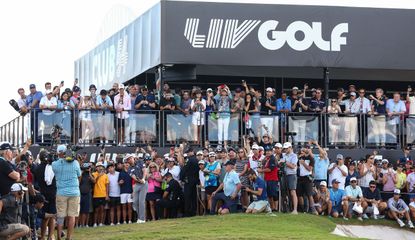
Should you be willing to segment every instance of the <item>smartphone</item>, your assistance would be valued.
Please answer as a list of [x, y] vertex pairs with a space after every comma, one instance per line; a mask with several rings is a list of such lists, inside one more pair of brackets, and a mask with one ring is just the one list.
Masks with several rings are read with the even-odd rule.
[[242, 83], [245, 83], [245, 80], [242, 80]]
[[63, 86], [64, 85], [64, 81], [61, 81], [61, 85]]

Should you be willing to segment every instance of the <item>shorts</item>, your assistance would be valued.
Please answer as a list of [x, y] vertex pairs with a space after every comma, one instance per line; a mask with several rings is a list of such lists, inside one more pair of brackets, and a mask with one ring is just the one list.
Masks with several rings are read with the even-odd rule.
[[277, 198], [278, 196], [278, 182], [276, 181], [266, 181], [266, 188], [267, 196], [270, 197]]
[[295, 174], [291, 175], [288, 175], [286, 176], [287, 180], [286, 178], [287, 185], [289, 190], [296, 190], [297, 186], [297, 175], [293, 175]]
[[25, 232], [28, 234], [30, 231], [29, 227], [27, 225], [21, 224], [7, 224], [4, 229], [0, 231], [0, 237], [5, 238], [8, 236], [21, 232]]
[[110, 197], [109, 206], [111, 207], [115, 207], [120, 205], [120, 197]]
[[69, 197], [65, 196], [61, 196], [57, 195], [56, 198], [57, 217], [61, 218], [66, 217], [77, 217], [79, 216], [80, 208], [80, 197], [78, 196], [73, 196]]
[[297, 194], [300, 196], [313, 196], [313, 183], [307, 176], [303, 176], [298, 178], [297, 190]]
[[209, 187], [205, 187], [205, 191], [207, 195], [211, 195], [214, 191], [217, 191], [215, 190], [219, 187], [217, 186], [207, 186]]
[[56, 202], [56, 197], [53, 197], [45, 199], [47, 201], [44, 204], [43, 209], [42, 207], [42, 212], [46, 214], [55, 214], [57, 213]]
[[151, 193], [147, 193], [146, 196], [146, 200], [149, 201], [155, 201], [161, 199], [161, 194], [156, 192], [149, 192]]
[[106, 199], [104, 198], [93, 198], [93, 204], [94, 208], [97, 208], [101, 206], [105, 206], [106, 202]]
[[339, 205], [333, 206], [332, 209], [331, 214], [335, 213], [336, 211], [338, 214], [343, 213], [343, 208], [341, 204]]
[[120, 202], [121, 204], [132, 203], [133, 201], [132, 194], [130, 193], [123, 193], [125, 194], [121, 194], [120, 197]]
[[268, 201], [264, 200], [258, 200], [260, 201], [255, 201], [250, 204], [247, 209], [251, 209], [255, 210], [259, 212], [271, 212], [271, 208], [270, 207]]
[[91, 193], [86, 193], [88, 194], [81, 194], [80, 203], [80, 213], [83, 214], [89, 214], [90, 209]]
[[121, 119], [117, 118], [115, 122], [116, 122], [116, 127], [119, 128], [125, 128], [125, 119]]

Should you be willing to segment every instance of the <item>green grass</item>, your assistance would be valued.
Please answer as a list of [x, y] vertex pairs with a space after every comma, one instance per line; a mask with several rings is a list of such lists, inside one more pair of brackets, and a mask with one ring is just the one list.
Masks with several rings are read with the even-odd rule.
[[331, 234], [337, 224], [327, 217], [320, 217], [307, 214], [292, 215], [288, 214], [276, 214], [276, 216], [264, 215], [233, 214], [224, 216], [208, 216], [156, 221], [143, 224], [135, 224], [117, 226], [82, 229], [76, 229], [74, 238], [77, 239], [169, 239], [197, 239], [201, 240], [206, 239], [344, 239]]

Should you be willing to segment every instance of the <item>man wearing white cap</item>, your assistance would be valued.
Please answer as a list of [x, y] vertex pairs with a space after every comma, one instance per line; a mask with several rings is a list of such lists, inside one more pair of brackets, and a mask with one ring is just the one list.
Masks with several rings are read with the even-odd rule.
[[25, 225], [17, 223], [18, 221], [18, 217], [19, 205], [21, 205], [23, 200], [24, 194], [28, 189], [19, 183], [14, 183], [10, 189], [10, 193], [2, 197], [0, 201], [0, 238], [13, 239], [11, 240], [18, 239], [24, 237], [28, 235], [30, 231], [29, 227]]
[[331, 183], [334, 179], [338, 179], [336, 180], [339, 181], [339, 189], [344, 190], [345, 188], [345, 184], [346, 178], [348, 174], [348, 170], [346, 166], [344, 164], [344, 159], [342, 154], [337, 154], [336, 158], [336, 162], [331, 163], [328, 169], [329, 177], [329, 183]]
[[[363, 211], [367, 206], [366, 202], [364, 202], [363, 193], [361, 188], [357, 184], [357, 178], [353, 176], [350, 180], [350, 185], [345, 188], [346, 195], [349, 205], [347, 216], [350, 219], [352, 216], [353, 212], [356, 212], [358, 215], [358, 220], [363, 221], [362, 217]], [[355, 211], [353, 211], [356, 209], [361, 209], [362, 211], [361, 212]], [[354, 205], [355, 205], [359, 206], [355, 208]]]
[[131, 100], [128, 94], [125, 93], [125, 89], [124, 84], [119, 84], [119, 94], [114, 97], [114, 107], [116, 111], [116, 115], [117, 119], [116, 120], [117, 124], [116, 124], [118, 132], [118, 141], [120, 145], [124, 144], [126, 134], [125, 132], [126, 124], [125, 120], [129, 118], [129, 114], [128, 111], [131, 110]]
[[314, 197], [315, 207], [316, 210], [318, 214], [325, 215], [329, 215], [331, 211], [332, 207], [332, 204], [331, 204], [329, 191], [327, 187], [327, 182], [322, 180], [319, 184], [318, 188]]
[[413, 223], [411, 221], [409, 212], [409, 208], [405, 202], [399, 197], [401, 193], [399, 189], [395, 189], [394, 192], [394, 196], [388, 200], [388, 207], [389, 209], [388, 214], [389, 218], [394, 219], [397, 221], [400, 226], [400, 227], [404, 227], [405, 223], [400, 219], [405, 218], [406, 218], [408, 227], [413, 229], [414, 227]]
[[258, 175], [257, 169], [260, 167], [262, 167], [261, 162], [264, 158], [264, 157], [260, 152], [259, 148], [261, 148], [256, 144], [254, 144], [251, 149], [252, 149], [252, 153], [253, 153], [249, 158], [248, 164], [248, 168], [254, 170]]
[[52, 90], [46, 90], [46, 95], [42, 97], [42, 98], [40, 101], [40, 109], [44, 110], [42, 111], [44, 115], [51, 115], [56, 111], [54, 111], [57, 107], [57, 98], [53, 96], [53, 94]]
[[269, 86], [266, 90], [266, 95], [260, 99], [260, 103], [261, 109], [260, 107], [261, 117], [262, 131], [262, 135], [266, 135], [265, 134], [269, 135], [272, 140], [273, 129], [274, 123], [274, 115], [277, 109], [276, 104], [276, 99], [273, 95], [273, 89]]
[[285, 162], [285, 169], [287, 186], [291, 196], [293, 209], [292, 214], [298, 214], [297, 211], [298, 200], [296, 192], [297, 184], [297, 172], [298, 156], [293, 151], [291, 142], [287, 142], [283, 144], [283, 149], [285, 150], [285, 154], [283, 158], [283, 162]]

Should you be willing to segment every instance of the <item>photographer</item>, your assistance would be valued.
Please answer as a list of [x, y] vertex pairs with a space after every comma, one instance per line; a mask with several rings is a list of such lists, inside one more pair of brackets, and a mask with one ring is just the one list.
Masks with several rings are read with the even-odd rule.
[[24, 195], [24, 192], [29, 190], [20, 183], [14, 183], [9, 190], [10, 190], [10, 193], [2, 197], [0, 201], [0, 238], [6, 238], [10, 240], [18, 239], [29, 235], [30, 231], [29, 227], [25, 225], [18, 223], [18, 213], [22, 203]]
[[256, 172], [254, 170], [250, 169], [248, 173], [249, 180], [253, 183], [253, 189], [246, 187], [246, 192], [256, 196], [256, 200], [251, 203], [248, 207], [246, 211], [246, 213], [251, 213], [255, 214], [256, 213], [267, 212], [267, 213], [271, 212], [270, 204], [267, 200], [267, 196], [266, 185], [265, 181], [261, 178], [257, 176]]
[[80, 180], [80, 191], [81, 195], [80, 200], [80, 218], [79, 223], [80, 227], [84, 227], [88, 226], [90, 209], [90, 204], [92, 196], [92, 191], [93, 181], [94, 177], [92, 176], [91, 169], [91, 164], [89, 163], [83, 163], [81, 167], [82, 172]]
[[9, 143], [5, 142], [0, 145], [0, 183], [1, 181], [0, 188], [0, 195], [3, 196], [9, 193], [10, 189], [10, 187], [20, 179], [20, 175], [15, 169], [13, 163], [12, 165], [13, 151], [16, 149]]
[[58, 159], [52, 163], [52, 169], [56, 177], [57, 193], [56, 200], [58, 231], [57, 237], [60, 240], [65, 218], [67, 216], [67, 239], [71, 239], [75, 223], [75, 217], [78, 217], [79, 213], [80, 199], [79, 180], [77, 179], [82, 175], [78, 161], [75, 162], [71, 152], [67, 152], [67, 149], [65, 145], [59, 145], [57, 148]]
[[34, 178], [39, 188], [41, 194], [45, 197], [46, 201], [42, 209], [42, 217], [43, 219], [41, 227], [41, 239], [44, 239], [47, 226], [48, 228], [48, 239], [53, 239], [55, 224], [55, 219], [57, 211], [56, 208], [56, 182], [52, 168], [53, 156], [49, 152], [45, 150], [41, 150], [39, 154], [39, 158], [41, 162], [35, 170], [34, 174]]

